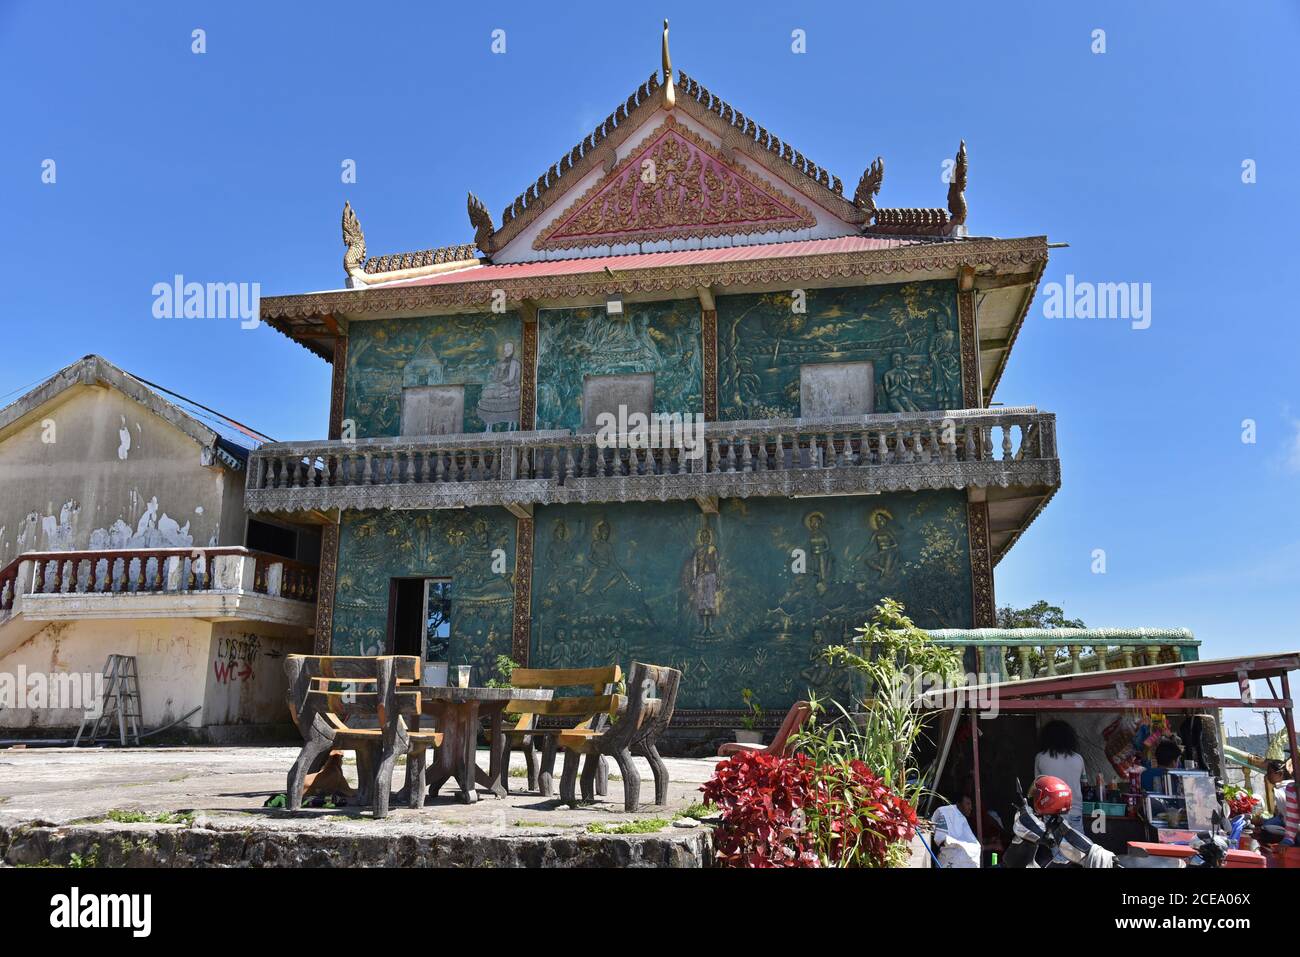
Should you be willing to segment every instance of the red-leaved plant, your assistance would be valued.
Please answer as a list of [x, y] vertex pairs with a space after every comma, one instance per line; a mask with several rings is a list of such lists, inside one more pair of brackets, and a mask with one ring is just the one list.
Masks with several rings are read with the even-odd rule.
[[713, 778], [701, 788], [706, 801], [719, 808], [722, 820], [714, 835], [720, 864], [743, 867], [885, 866], [891, 859], [891, 849], [912, 838], [916, 821], [915, 810], [860, 761], [819, 765], [802, 753], [782, 758], [761, 752], [741, 752], [718, 764]]
[[714, 834], [719, 862], [728, 866], [764, 868], [773, 867], [818, 867], [820, 862], [805, 824], [804, 808], [812, 785], [812, 762], [805, 756], [778, 757], [762, 752], [740, 752], [716, 766], [714, 777], [701, 788], [705, 801], [720, 809], [722, 819]]

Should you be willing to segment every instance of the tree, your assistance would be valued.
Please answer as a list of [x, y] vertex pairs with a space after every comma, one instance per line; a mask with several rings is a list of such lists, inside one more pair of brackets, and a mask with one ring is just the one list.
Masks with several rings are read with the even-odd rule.
[[1018, 609], [1007, 606], [997, 609], [997, 626], [1004, 629], [1025, 628], [1082, 628], [1086, 627], [1082, 619], [1067, 619], [1061, 607], [1049, 605], [1045, 600], [1039, 600], [1029, 607]]
[[[1037, 628], [1044, 629], [1069, 628], [1086, 628], [1082, 619], [1067, 619], [1061, 607], [1050, 605], [1043, 599], [1028, 607], [1019, 609], [1008, 606], [997, 609], [997, 627], [1004, 629]], [[1028, 674], [1022, 674], [1022, 660], [1018, 654], [1012, 653], [1007, 655], [1008, 674], [1017, 677], [1027, 677], [1044, 673], [1047, 660], [1045, 649], [1034, 648], [1029, 655]], [[1054, 664], [1061, 664], [1068, 660], [1068, 648], [1051, 647], [1051, 656]]]

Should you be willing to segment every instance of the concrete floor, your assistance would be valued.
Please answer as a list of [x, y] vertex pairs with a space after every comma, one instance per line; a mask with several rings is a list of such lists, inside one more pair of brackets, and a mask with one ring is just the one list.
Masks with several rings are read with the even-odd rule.
[[[614, 767], [607, 796], [590, 805], [560, 809], [557, 761], [556, 794], [549, 798], [525, 791], [526, 777], [511, 776], [511, 795], [501, 800], [480, 787], [477, 804], [460, 804], [448, 785], [435, 801], [418, 810], [394, 806], [387, 821], [375, 822], [360, 808], [305, 810], [296, 814], [261, 807], [267, 798], [284, 790], [286, 774], [298, 749], [278, 747], [237, 747], [98, 749], [40, 748], [0, 748], [0, 828], [39, 822], [55, 826], [95, 820], [114, 810], [156, 814], [188, 811], [210, 826], [255, 826], [296, 830], [351, 825], [408, 834], [454, 831], [543, 834], [551, 832], [585, 833], [593, 823], [611, 826], [634, 819], [673, 818], [700, 799], [699, 786], [711, 777], [716, 759], [667, 759], [671, 781], [667, 806], [655, 807], [653, 782], [647, 762], [635, 759], [642, 775], [641, 806], [635, 814], [624, 812], [622, 783]], [[515, 754], [511, 768], [523, 772], [523, 755]], [[348, 763], [344, 771], [355, 785], [356, 765]], [[401, 785], [404, 769], [399, 767], [394, 776], [394, 790]], [[487, 751], [479, 750], [479, 765], [487, 767]]]

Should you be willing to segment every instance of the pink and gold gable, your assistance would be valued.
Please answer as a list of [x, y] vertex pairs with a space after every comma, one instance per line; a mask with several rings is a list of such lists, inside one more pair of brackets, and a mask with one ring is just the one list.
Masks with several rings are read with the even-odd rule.
[[685, 238], [802, 230], [816, 224], [810, 210], [762, 178], [726, 159], [716, 148], [670, 116], [609, 173], [555, 219], [533, 242], [536, 249], [561, 249]]

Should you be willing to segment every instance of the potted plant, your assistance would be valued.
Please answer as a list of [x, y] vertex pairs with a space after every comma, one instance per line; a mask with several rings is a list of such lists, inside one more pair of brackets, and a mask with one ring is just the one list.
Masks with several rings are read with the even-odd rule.
[[752, 690], [748, 688], [743, 688], [741, 693], [746, 712], [741, 717], [741, 728], [734, 730], [735, 739], [738, 743], [753, 744], [762, 744], [763, 734], [758, 728], [758, 724], [762, 720], [763, 712]]

